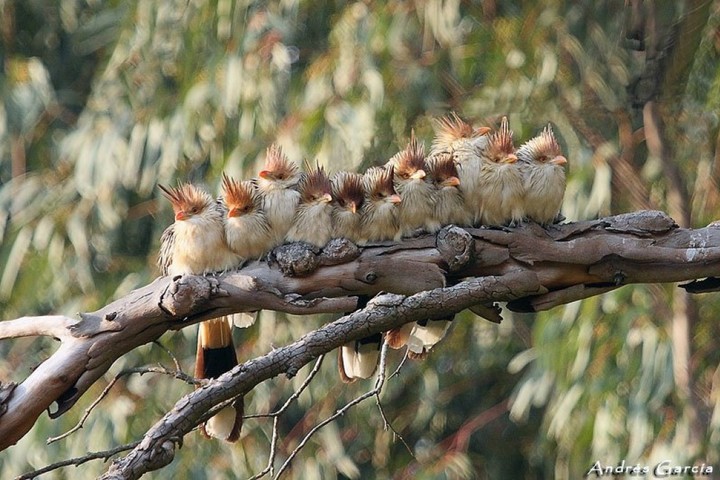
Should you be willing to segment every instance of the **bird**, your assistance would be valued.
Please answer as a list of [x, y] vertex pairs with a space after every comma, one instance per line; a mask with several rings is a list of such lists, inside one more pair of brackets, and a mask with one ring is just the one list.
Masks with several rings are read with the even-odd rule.
[[363, 176], [363, 180], [365, 195], [365, 200], [361, 209], [361, 231], [358, 243], [362, 245], [368, 242], [390, 240], [394, 239], [399, 230], [398, 213], [398, 205], [401, 201], [401, 197], [396, 192], [394, 186], [394, 170], [392, 166], [388, 168], [377, 166], [367, 169]]
[[507, 117], [503, 117], [499, 129], [490, 136], [488, 145], [484, 152], [478, 183], [478, 200], [481, 207], [481, 221], [482, 225], [499, 226], [521, 222], [524, 216], [523, 201], [524, 190], [522, 174], [518, 165], [512, 138], [513, 134], [509, 127]]
[[[392, 165], [388, 168], [376, 166], [368, 169], [360, 178], [355, 174], [341, 172], [334, 177], [337, 202], [334, 212], [334, 219], [343, 218], [335, 224], [335, 233], [362, 245], [375, 241], [392, 240], [398, 232], [397, 206], [402, 200], [394, 189]], [[377, 368], [383, 337], [381, 332], [345, 344], [340, 348], [338, 356], [338, 369], [342, 380], [347, 383], [371, 377]], [[355, 206], [355, 211], [360, 214], [359, 226], [356, 219], [349, 220], [347, 210], [353, 211], [352, 203], [361, 201], [360, 207]], [[358, 298], [358, 309], [364, 308], [370, 298], [361, 294]], [[362, 200], [358, 193], [362, 192]]]
[[[199, 275], [227, 270], [236, 266], [242, 259], [228, 247], [225, 239], [224, 214], [222, 205], [214, 200], [209, 193], [190, 183], [183, 183], [176, 187], [170, 188], [159, 185], [160, 189], [172, 204], [175, 220], [162, 234], [158, 263], [163, 275]], [[202, 322], [199, 326], [195, 371], [195, 376], [199, 378], [215, 378], [237, 366], [237, 359], [232, 339], [230, 320], [226, 317], [220, 317]], [[234, 442], [238, 440], [242, 424], [243, 402], [240, 398], [234, 405], [225, 407], [202, 426], [202, 431], [208, 436]]]
[[305, 242], [319, 248], [323, 248], [332, 237], [332, 189], [330, 181], [322, 166], [316, 164], [315, 168], [308, 167], [308, 171], [301, 180], [299, 186], [300, 200], [285, 239], [288, 242]]
[[404, 236], [409, 236], [422, 227], [426, 231], [438, 231], [441, 226], [435, 219], [433, 214], [435, 201], [434, 196], [435, 190], [425, 171], [425, 160], [424, 145], [420, 143], [412, 132], [410, 140], [406, 148], [394, 155], [386, 164], [386, 168], [390, 166], [394, 167], [394, 188], [402, 200], [398, 209], [398, 220], [399, 228], [394, 239], [398, 240]]
[[259, 259], [270, 250], [273, 240], [272, 230], [266, 214], [262, 207], [263, 198], [255, 184], [251, 180], [238, 181], [224, 174], [222, 178], [222, 195], [220, 200], [227, 213], [224, 225], [227, 245], [233, 252], [244, 259]]
[[273, 238], [272, 247], [282, 244], [291, 225], [300, 199], [300, 193], [297, 188], [302, 176], [296, 164], [290, 162], [283, 152], [280, 146], [274, 144], [267, 148], [265, 164], [255, 180], [262, 199], [262, 208], [268, 220]]
[[480, 172], [483, 161], [483, 154], [489, 143], [489, 133], [491, 129], [485, 126], [474, 128], [454, 112], [435, 121], [435, 128], [436, 134], [431, 147], [430, 156], [445, 153], [450, 154], [457, 166], [460, 183], [460, 191], [462, 192], [466, 207], [471, 216], [471, 222], [473, 226], [478, 225], [481, 219], [481, 209]]
[[[224, 174], [222, 174], [222, 194], [219, 200], [227, 214], [224, 222], [226, 239], [229, 248], [244, 260], [259, 259], [271, 249], [274, 245], [273, 233], [266, 215], [262, 207], [263, 198], [255, 184], [251, 180], [238, 181]], [[246, 328], [254, 324], [258, 312], [240, 312], [231, 316], [235, 327]]]
[[460, 186], [458, 169], [450, 153], [440, 153], [428, 157], [426, 161], [426, 168], [430, 179], [435, 189], [433, 217], [438, 224], [445, 225], [472, 226], [472, 215], [466, 206]]
[[354, 242], [358, 242], [361, 237], [361, 214], [365, 198], [365, 194], [363, 186], [363, 177], [360, 173], [342, 171], [337, 173], [331, 178], [332, 192], [332, 216], [333, 238], [346, 238]]
[[526, 217], [542, 225], [547, 225], [552, 223], [558, 218], [564, 194], [566, 184], [565, 171], [564, 167], [567, 163], [567, 159], [563, 154], [551, 127], [549, 123], [539, 135], [529, 140], [517, 149], [518, 164], [522, 173], [524, 189], [524, 209]]

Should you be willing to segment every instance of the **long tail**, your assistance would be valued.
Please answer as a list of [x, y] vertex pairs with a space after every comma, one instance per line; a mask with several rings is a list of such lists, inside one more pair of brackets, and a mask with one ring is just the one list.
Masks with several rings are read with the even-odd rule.
[[410, 334], [407, 342], [408, 350], [408, 356], [413, 359], [424, 359], [432, 348], [435, 345], [443, 339], [455, 315], [451, 316], [437, 320], [423, 320], [415, 323]]
[[377, 369], [382, 342], [382, 334], [379, 333], [348, 343], [342, 346], [339, 352], [338, 359], [338, 368], [342, 382], [349, 383], [353, 382], [359, 379], [366, 379], [371, 377]]
[[[232, 325], [228, 317], [222, 317], [202, 322], [199, 327], [196, 358], [195, 376], [199, 378], [215, 378], [230, 370], [238, 364], [232, 338]], [[240, 433], [244, 408], [242, 398], [240, 398], [232, 405], [226, 407], [206, 422], [202, 427], [202, 431], [207, 436], [222, 439], [232, 443], [238, 440]]]

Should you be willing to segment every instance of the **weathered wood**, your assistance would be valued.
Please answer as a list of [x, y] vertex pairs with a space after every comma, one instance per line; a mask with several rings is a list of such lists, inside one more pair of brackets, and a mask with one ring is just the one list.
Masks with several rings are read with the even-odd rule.
[[[340, 238], [320, 251], [301, 245], [283, 246], [264, 261], [252, 262], [235, 271], [209, 276], [162, 277], [97, 311], [80, 315], [80, 321], [58, 316], [0, 322], [0, 339], [45, 334], [60, 339], [61, 347], [22, 382], [0, 395], [0, 450], [22, 438], [42, 412], [56, 402], [53, 418], [67, 411], [118, 358], [138, 346], [154, 341], [167, 330], [176, 330], [210, 318], [241, 311], [265, 309], [300, 314], [351, 312], [356, 306], [355, 296], [388, 292], [361, 310], [306, 335], [299, 341], [244, 364], [224, 376], [184, 398], [161, 424], [169, 426], [158, 438], [175, 441], [205, 418], [209, 407], [250, 390], [258, 383], [281, 373], [292, 374], [315, 357], [349, 341], [423, 318], [436, 318], [471, 307], [494, 321], [500, 320], [493, 302], [505, 301], [512, 310], [537, 311], [618, 288], [626, 284], [688, 281], [720, 276], [720, 224], [714, 223], [700, 229], [681, 229], [663, 212], [645, 211], [590, 221], [551, 226], [547, 230], [533, 223], [515, 228], [444, 228], [440, 233], [399, 242], [385, 242], [360, 248]], [[689, 285], [688, 291], [711, 291], [717, 288], [715, 279]], [[180, 426], [172, 415], [184, 416]], [[167, 453], [163, 443], [152, 446]]]

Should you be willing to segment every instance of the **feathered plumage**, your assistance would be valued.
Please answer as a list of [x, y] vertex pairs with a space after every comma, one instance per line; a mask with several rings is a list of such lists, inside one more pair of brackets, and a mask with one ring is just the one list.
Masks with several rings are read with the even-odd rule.
[[489, 127], [474, 128], [454, 113], [435, 121], [436, 135], [432, 145], [431, 156], [446, 153], [451, 155], [458, 169], [459, 187], [464, 199], [467, 210], [471, 216], [471, 222], [474, 226], [480, 222], [481, 214], [480, 170], [483, 162], [483, 154], [489, 143]]
[[302, 176], [297, 166], [288, 159], [278, 145], [273, 144], [267, 150], [264, 168], [260, 171], [256, 180], [262, 200], [262, 208], [268, 220], [274, 240], [273, 247], [283, 242], [292, 222], [300, 197], [297, 187]]
[[[174, 188], [159, 187], [171, 203], [175, 214], [175, 222], [162, 234], [159, 263], [164, 275], [201, 274], [226, 270], [237, 265], [241, 259], [227, 245], [225, 236], [224, 209], [206, 192], [191, 184], [182, 184]], [[195, 375], [200, 378], [214, 378], [238, 365], [231, 334], [231, 325], [227, 317], [221, 317], [200, 323], [199, 328]], [[207, 421], [203, 426], [203, 430], [207, 435], [233, 442], [238, 439], [242, 422], [242, 399], [238, 399], [235, 405], [227, 407]]]
[[390, 166], [394, 167], [394, 183], [395, 189], [402, 200], [398, 209], [398, 219], [399, 229], [395, 238], [409, 235], [419, 228], [423, 228], [428, 231], [437, 231], [441, 227], [435, 220], [433, 213], [435, 200], [434, 196], [435, 190], [425, 171], [425, 160], [424, 145], [418, 141], [413, 132], [410, 141], [404, 150], [399, 152], [386, 164], [386, 168]]
[[465, 203], [460, 186], [458, 169], [451, 155], [446, 152], [429, 157], [426, 161], [428, 174], [435, 189], [433, 216], [438, 225], [452, 224], [462, 226], [472, 226], [472, 216]]
[[237, 181], [223, 174], [222, 185], [223, 192], [221, 200], [227, 211], [225, 226], [227, 244], [235, 253], [246, 259], [258, 259], [270, 250], [273, 245], [273, 238], [269, 222], [262, 206], [262, 197], [252, 181]]
[[350, 172], [339, 172], [333, 176], [331, 181], [332, 185], [332, 215], [333, 237], [344, 237], [356, 243], [361, 237], [361, 213], [365, 198], [365, 194], [363, 186], [363, 178], [361, 174]]
[[484, 154], [478, 184], [479, 202], [481, 206], [481, 222], [486, 225], [502, 225], [521, 221], [524, 215], [523, 204], [523, 182], [521, 173], [518, 165], [512, 138], [513, 134], [509, 127], [507, 117], [502, 118], [500, 129], [492, 134]]
[[302, 179], [299, 186], [300, 194], [300, 201], [297, 208], [290, 228], [286, 236], [286, 241], [290, 242], [303, 241], [320, 248], [324, 246], [332, 237], [332, 206], [331, 183], [322, 166], [318, 165], [310, 171]]
[[525, 217], [544, 225], [553, 223], [559, 214], [563, 199], [566, 183], [564, 166], [567, 162], [549, 124], [541, 133], [521, 146], [516, 152], [523, 178], [524, 192], [524, 207]]
[[394, 189], [394, 168], [370, 167], [363, 176], [365, 195], [365, 200], [361, 211], [362, 215], [361, 222], [361, 236], [360, 243], [393, 239], [399, 230], [398, 217], [398, 204], [402, 202], [400, 197]]

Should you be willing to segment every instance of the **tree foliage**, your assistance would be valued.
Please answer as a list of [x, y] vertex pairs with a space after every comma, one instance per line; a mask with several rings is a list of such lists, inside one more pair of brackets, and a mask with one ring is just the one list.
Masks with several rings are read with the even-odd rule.
[[[431, 119], [452, 110], [477, 123], [493, 124], [507, 114], [518, 139], [527, 139], [551, 121], [572, 165], [562, 213], [571, 221], [644, 208], [667, 210], [681, 226], [702, 226], [718, 217], [720, 164], [717, 151], [720, 73], [715, 33], [720, 19], [717, 2], [689, 0], [661, 8], [652, 2], [587, 1], [481, 2], [440, 1], [387, 3], [186, 1], [133, 2], [25, 2], [0, 0], [0, 59], [0, 309], [3, 319], [50, 312], [64, 314], [93, 310], [152, 280], [159, 236], [172, 217], [154, 185], [182, 180], [202, 181], [215, 190], [222, 170], [236, 176], [254, 176], [265, 147], [276, 140], [294, 160], [316, 158], [332, 170], [362, 168], [387, 161], [414, 129], [420, 138], [432, 138]], [[706, 294], [696, 302], [667, 285], [632, 286], [540, 314], [507, 314], [499, 326], [470, 320], [470, 312], [459, 316], [449, 336], [425, 362], [405, 364], [399, 377], [387, 383], [382, 396], [388, 418], [410, 449], [388, 432], [372, 400], [359, 405], [319, 433], [292, 468], [296, 478], [413, 476], [417, 477], [578, 478], [597, 460], [720, 462], [717, 380], [718, 299]], [[0, 454], [0, 476], [10, 476], [61, 459], [135, 440], [192, 387], [161, 375], [123, 377], [80, 432], [44, 448], [36, 447], [71, 427], [103, 386], [97, 384], [72, 411], [54, 422], [44, 417], [20, 444]], [[261, 471], [269, 437], [268, 424], [249, 418], [240, 445], [228, 446], [190, 435], [176, 461], [158, 474], [175, 478], [209, 478]], [[339, 384], [332, 362], [325, 362], [315, 380], [281, 421], [279, 453], [287, 455], [312, 425], [371, 386]], [[250, 358], [290, 342], [333, 317], [297, 317], [263, 311], [256, 327], [237, 333], [240, 358]], [[0, 342], [0, 379], [24, 379], [34, 358], [45, 358], [54, 346], [45, 342]], [[245, 403], [247, 413], [265, 413], [281, 405], [303, 378], [280, 378], [261, 384]], [[124, 356], [107, 375], [108, 382], [122, 368], [172, 362], [163, 349], [149, 345]], [[160, 339], [187, 370], [192, 365], [194, 332], [190, 329]], [[106, 469], [99, 463], [81, 467], [89, 477]]]

